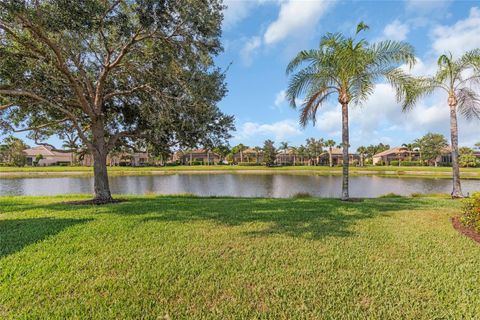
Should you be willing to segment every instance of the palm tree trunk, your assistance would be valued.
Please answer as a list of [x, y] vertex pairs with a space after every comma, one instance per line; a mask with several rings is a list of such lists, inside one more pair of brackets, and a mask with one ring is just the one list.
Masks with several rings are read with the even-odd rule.
[[342, 172], [343, 176], [342, 183], [342, 194], [341, 199], [345, 201], [349, 199], [349, 155], [348, 151], [349, 147], [349, 130], [348, 107], [348, 103], [342, 103], [342, 136], [343, 158], [343, 168]]
[[458, 130], [456, 108], [456, 103], [452, 103], [450, 106], [450, 120], [451, 142], [451, 149], [452, 165], [453, 185], [452, 198], [462, 198], [463, 194], [461, 189], [460, 172], [459, 167], [459, 163], [458, 138]]
[[329, 147], [329, 166], [332, 167], [333, 167], [333, 162], [332, 151], [332, 147]]

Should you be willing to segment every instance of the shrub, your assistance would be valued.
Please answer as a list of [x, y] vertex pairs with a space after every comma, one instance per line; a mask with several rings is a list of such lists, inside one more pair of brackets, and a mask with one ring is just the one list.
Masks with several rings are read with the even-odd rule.
[[399, 165], [399, 161], [398, 160], [394, 160], [390, 162], [390, 165], [393, 166], [398, 166]]
[[299, 192], [295, 194], [291, 197], [294, 199], [305, 199], [314, 197], [310, 194], [311, 193], [306, 192]]
[[475, 192], [477, 193], [473, 193], [471, 197], [464, 200], [463, 206], [462, 215], [460, 219], [463, 224], [470, 227], [474, 228], [478, 232], [480, 232], [480, 192]]
[[392, 193], [389, 193], [379, 196], [379, 198], [403, 198], [403, 196], [398, 194]]
[[239, 166], [261, 166], [262, 164], [263, 163], [249, 162], [240, 162], [236, 164]]
[[[420, 166], [422, 165], [421, 161], [402, 161], [400, 165], [403, 166]], [[397, 164], [398, 166], [398, 163]]]

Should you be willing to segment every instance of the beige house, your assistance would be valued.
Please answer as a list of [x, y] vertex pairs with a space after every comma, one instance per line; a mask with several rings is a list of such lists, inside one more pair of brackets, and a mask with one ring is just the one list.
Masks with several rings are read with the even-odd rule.
[[402, 147], [396, 147], [384, 151], [374, 155], [373, 158], [373, 164], [375, 165], [381, 163], [389, 165], [391, 161], [414, 161], [419, 160], [419, 151], [411, 151], [406, 148]]
[[[148, 152], [139, 152], [135, 153], [113, 153], [108, 155], [106, 160], [107, 166], [133, 166], [135, 167], [148, 165], [150, 158]], [[84, 166], [93, 166], [93, 158], [90, 154], [86, 154], [81, 157], [80, 164]]]
[[262, 150], [258, 150], [258, 151], [252, 148], [248, 148], [244, 150], [233, 155], [233, 159], [234, 163], [246, 162], [255, 163], [262, 163], [263, 161], [263, 152]]
[[[332, 148], [331, 152], [332, 156], [332, 165], [334, 166], [343, 164], [343, 149], [341, 148]], [[329, 158], [330, 160], [329, 150], [327, 150], [320, 155], [320, 164], [323, 165], [329, 165]], [[350, 153], [349, 154], [349, 164], [355, 164], [357, 160], [358, 161], [360, 160], [360, 156], [358, 154]]]
[[190, 164], [196, 162], [201, 162], [204, 164], [215, 164], [220, 162], [222, 158], [218, 154], [206, 149], [195, 149], [188, 151], [178, 151], [173, 154], [172, 158], [172, 162], [178, 162], [181, 164]]
[[51, 147], [45, 146], [40, 146], [32, 148], [26, 149], [24, 151], [26, 158], [26, 164], [31, 166], [35, 164], [36, 160], [39, 159], [36, 165], [39, 166], [43, 166], [60, 165], [64, 164], [71, 165], [74, 159], [73, 153], [67, 152], [62, 152], [54, 151]]

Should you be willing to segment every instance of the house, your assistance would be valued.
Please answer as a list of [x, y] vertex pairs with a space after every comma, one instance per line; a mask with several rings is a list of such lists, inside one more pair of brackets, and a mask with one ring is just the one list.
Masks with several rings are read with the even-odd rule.
[[[31, 166], [34, 165], [40, 166], [63, 165], [71, 165], [74, 161], [74, 157], [73, 153], [69, 152], [61, 152], [53, 150], [53, 148], [48, 146], [40, 146], [36, 147], [23, 150], [26, 157], [26, 164]], [[38, 158], [38, 163], [36, 162]]]
[[393, 161], [414, 161], [419, 160], [420, 155], [418, 151], [411, 151], [406, 148], [402, 147], [395, 147], [373, 155], [373, 165], [380, 164], [384, 164], [389, 165]]
[[233, 156], [233, 162], [236, 163], [246, 162], [255, 163], [262, 163], [263, 161], [263, 151], [261, 150], [257, 150], [252, 148], [248, 148], [240, 152], [235, 153]]
[[[343, 149], [341, 148], [332, 148], [331, 152], [332, 156], [332, 165], [334, 166], [343, 164]], [[324, 165], [329, 165], [330, 157], [329, 150], [327, 150], [320, 155], [319, 160], [319, 164]], [[357, 163], [360, 159], [360, 155], [353, 153], [349, 153], [349, 164], [353, 164]]]
[[[124, 152], [122, 153], [110, 153], [107, 157], [106, 162], [108, 166], [132, 166], [136, 167], [149, 165], [150, 161], [150, 155], [146, 152], [142, 152], [130, 153]], [[94, 161], [91, 154], [87, 153], [87, 154], [82, 155], [80, 160], [80, 164], [84, 166], [93, 166]]]
[[215, 164], [220, 162], [222, 158], [218, 154], [206, 149], [194, 149], [187, 151], [178, 151], [173, 154], [172, 158], [172, 162], [177, 162], [181, 164], [192, 164], [200, 162], [204, 164]]
[[287, 150], [282, 150], [277, 153], [276, 158], [276, 164], [285, 165], [293, 165], [297, 164], [300, 159], [300, 157], [291, 149], [285, 149]]

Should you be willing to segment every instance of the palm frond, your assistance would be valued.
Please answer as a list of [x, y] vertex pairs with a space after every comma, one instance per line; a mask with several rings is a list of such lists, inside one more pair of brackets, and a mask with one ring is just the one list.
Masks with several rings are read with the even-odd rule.
[[319, 107], [325, 102], [326, 102], [330, 95], [335, 92], [327, 89], [329, 88], [320, 88], [317, 90], [311, 90], [307, 96], [304, 102], [300, 111], [300, 117], [299, 121], [301, 126], [304, 127], [309, 123], [310, 119], [315, 126], [316, 120], [316, 115]]
[[465, 118], [470, 119], [475, 118], [480, 119], [480, 97], [475, 91], [467, 87], [465, 87], [458, 90], [457, 89], [458, 106], [458, 110]]
[[375, 67], [394, 64], [408, 64], [410, 68], [416, 63], [415, 52], [414, 48], [409, 44], [405, 42], [397, 41], [386, 40], [375, 43], [371, 45], [371, 49], [374, 55], [372, 58], [372, 65]]
[[392, 85], [396, 92], [396, 97], [398, 102], [402, 102], [402, 107], [403, 111], [407, 111], [413, 108], [420, 99], [432, 93], [436, 89], [438, 88], [438, 85], [434, 79], [426, 77], [418, 77], [420, 78], [413, 77], [407, 74], [401, 69], [397, 68], [392, 70], [385, 75], [386, 80]]
[[361, 31], [365, 31], [369, 29], [369, 26], [362, 21], [357, 25], [356, 32], [356, 34], [360, 33]]
[[322, 58], [322, 52], [318, 50], [312, 50], [314, 49], [310, 50], [304, 50], [298, 53], [296, 57], [295, 58], [291, 60], [286, 69], [286, 71], [287, 75], [292, 73], [293, 72], [301, 65], [305, 63], [313, 64], [321, 60]]

